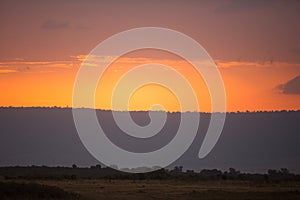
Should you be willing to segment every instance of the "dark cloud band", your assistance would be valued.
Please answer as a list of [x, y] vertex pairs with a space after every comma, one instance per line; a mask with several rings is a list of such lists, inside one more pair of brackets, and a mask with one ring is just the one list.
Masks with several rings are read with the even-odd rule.
[[300, 75], [298, 75], [298, 76], [290, 80], [284, 84], [279, 85], [278, 88], [278, 89], [283, 92], [281, 93], [288, 94], [300, 94]]

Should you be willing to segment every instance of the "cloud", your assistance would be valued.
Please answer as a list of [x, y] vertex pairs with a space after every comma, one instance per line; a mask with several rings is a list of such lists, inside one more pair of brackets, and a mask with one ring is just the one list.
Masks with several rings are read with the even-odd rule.
[[0, 69], [0, 74], [14, 73], [18, 71], [15, 70], [5, 69]]
[[300, 75], [298, 75], [298, 76], [290, 80], [284, 84], [282, 84], [278, 86], [277, 85], [277, 89], [278, 89], [284, 94], [300, 94]]
[[61, 60], [53, 61], [27, 61], [22, 59], [16, 60], [18, 59], [15, 59], [11, 61], [0, 61], [0, 74], [13, 73], [17, 72], [30, 73], [42, 73], [51, 71], [51, 72], [64, 69], [70, 69], [78, 66], [78, 61], [76, 60], [65, 60], [59, 61]]
[[52, 30], [67, 28], [68, 28], [70, 23], [67, 21], [59, 21], [53, 20], [49, 20], [47, 21], [42, 24], [42, 28]]
[[215, 60], [216, 65], [221, 69], [240, 68], [246, 68], [250, 69], [257, 68], [283, 68], [281, 67], [288, 68], [286, 67], [300, 68], [300, 63], [296, 63], [282, 62], [276, 61], [276, 62], [271, 59], [272, 60], [260, 61], [231, 61], [219, 60]]

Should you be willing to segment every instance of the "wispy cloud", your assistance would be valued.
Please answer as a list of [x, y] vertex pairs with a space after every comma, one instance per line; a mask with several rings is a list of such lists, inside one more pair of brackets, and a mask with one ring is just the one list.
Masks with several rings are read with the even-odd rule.
[[300, 63], [279, 62], [276, 62], [272, 60], [268, 61], [256, 61], [258, 62], [252, 61], [254, 62], [248, 61], [227, 61], [217, 60], [215, 61], [218, 67], [219, 68], [223, 69], [230, 68], [252, 68], [256, 67], [263, 68], [272, 67], [276, 68], [281, 67], [299, 67], [300, 69]]
[[69, 57], [72, 59], [74, 59], [78, 61], [84, 61], [88, 55], [80, 54], [78, 55], [73, 55]]
[[[56, 71], [61, 69], [65, 69], [78, 68], [84, 60], [86, 65], [94, 66], [98, 66], [99, 63], [106, 62], [110, 62], [116, 59], [117, 65], [112, 65], [119, 70], [126, 70], [126, 66], [136, 66], [146, 64], [154, 63], [158, 63], [166, 65], [173, 67], [177, 70], [183, 70], [187, 68], [187, 61], [183, 60], [163, 59], [156, 59], [141, 57], [124, 57], [118, 58], [110, 56], [96, 56], [90, 55], [80, 54], [78, 55], [74, 55], [65, 60], [51, 61], [31, 61], [25, 60], [20, 58], [9, 61], [0, 61], [0, 70], [7, 70], [7, 73], [13, 73], [9, 71], [10, 70], [14, 70], [14, 72], [35, 72]], [[217, 67], [221, 70], [231, 69], [235, 69], [242, 68], [240, 69], [271, 68], [275, 69], [289, 67], [296, 68], [300, 68], [300, 63], [277, 62], [271, 61], [260, 62], [242, 61], [231, 61], [215, 60]], [[207, 65], [211, 63], [199, 62]], [[2, 72], [5, 73], [5, 71]]]
[[62, 69], [69, 69], [78, 66], [78, 62], [76, 59], [72, 60], [60, 61], [28, 61], [21, 59], [14, 59], [16, 60], [8, 61], [0, 61], [0, 73], [14, 73], [18, 72], [25, 73], [38, 73], [47, 72], [52, 71], [50, 72], [56, 71]]
[[[152, 63], [156, 63], [169, 64], [173, 66], [186, 66], [187, 61], [183, 60], [184, 59], [179, 60], [171, 59], [159, 59], [144, 57], [122, 57], [118, 58], [110, 56], [105, 56], [87, 55], [79, 54], [81, 55], [71, 56], [69, 57], [81, 62], [90, 60], [90, 61], [95, 63], [106, 62], [112, 62], [115, 58], [119, 65], [127, 65], [125, 64], [138, 65]], [[214, 61], [219, 69], [225, 69], [248, 68], [274, 68], [291, 67], [300, 68], [300, 63], [295, 63], [275, 61], [271, 59], [267, 61], [246, 61], [234, 60], [230, 61], [222, 60], [214, 60]], [[211, 65], [211, 61], [191, 61], [191, 63], [202, 64], [207, 65]]]
[[45, 29], [52, 30], [61, 29], [68, 28], [70, 25], [71, 24], [67, 21], [60, 21], [54, 20], [50, 19], [52, 20], [48, 20], [43, 23], [41, 27]]
[[14, 73], [18, 71], [15, 70], [7, 69], [0, 69], [0, 74]]

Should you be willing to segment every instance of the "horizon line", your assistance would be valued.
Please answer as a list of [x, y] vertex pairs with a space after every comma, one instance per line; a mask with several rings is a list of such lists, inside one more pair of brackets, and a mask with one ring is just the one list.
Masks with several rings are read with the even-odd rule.
[[180, 111], [176, 111], [156, 110], [117, 110], [107, 109], [95, 108], [81, 107], [73, 108], [75, 107], [63, 106], [65, 107], [59, 106], [0, 106], [0, 109], [31, 109], [29, 108], [38, 109], [90, 109], [98, 111], [103, 111], [122, 112], [157, 112], [176, 113], [202, 113], [206, 114], [219, 113], [270, 113], [289, 112], [299, 112], [300, 110], [300, 109], [294, 109], [296, 110], [291, 109], [271, 110], [256, 110], [252, 111], [248, 110], [242, 111], [238, 111], [214, 112], [194, 111], [183, 111], [185, 112]]

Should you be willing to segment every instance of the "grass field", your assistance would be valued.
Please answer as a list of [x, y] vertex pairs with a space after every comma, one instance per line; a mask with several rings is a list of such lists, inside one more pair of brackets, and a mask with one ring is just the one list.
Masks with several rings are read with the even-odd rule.
[[157, 199], [202, 199], [206, 200], [219, 199], [242, 199], [246, 200], [255, 199], [282, 199], [286, 200], [293, 199], [300, 199], [300, 182], [263, 183], [242, 181], [199, 181], [195, 182], [187, 181], [165, 180], [64, 180], [60, 181], [48, 180], [38, 180], [32, 181], [18, 180], [14, 180], [14, 182], [29, 183], [36, 183], [48, 186], [56, 186], [71, 194], [79, 194], [79, 199], [87, 200], [106, 199], [140, 199], [144, 200]]

